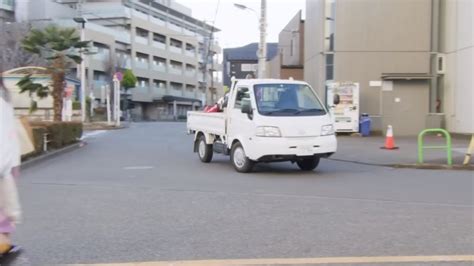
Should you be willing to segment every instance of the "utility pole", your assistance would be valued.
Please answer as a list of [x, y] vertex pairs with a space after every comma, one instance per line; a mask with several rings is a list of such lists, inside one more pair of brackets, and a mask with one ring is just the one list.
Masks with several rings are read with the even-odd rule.
[[264, 78], [266, 65], [266, 25], [266, 0], [261, 0], [261, 11], [259, 24], [260, 34], [260, 38], [258, 56], [258, 78]]

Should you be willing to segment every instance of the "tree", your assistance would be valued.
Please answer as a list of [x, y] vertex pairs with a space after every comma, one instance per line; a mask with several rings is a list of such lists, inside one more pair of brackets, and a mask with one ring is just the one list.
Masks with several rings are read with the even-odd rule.
[[124, 109], [128, 116], [128, 95], [127, 91], [130, 89], [135, 87], [137, 82], [137, 79], [133, 72], [129, 69], [126, 69], [124, 73], [123, 78], [121, 82], [122, 87], [124, 87], [125, 91], [126, 98], [124, 101]]
[[126, 92], [129, 88], [133, 88], [136, 86], [137, 80], [136, 76], [134, 74], [130, 69], [126, 69], [124, 73], [123, 78], [121, 84], [124, 88]]
[[[62, 118], [63, 96], [66, 72], [75, 64], [79, 64], [82, 60], [80, 54], [83, 49], [88, 47], [89, 41], [81, 41], [74, 28], [60, 28], [54, 25], [50, 25], [42, 30], [38, 29], [33, 29], [22, 41], [22, 48], [30, 53], [35, 54], [43, 58], [48, 62], [47, 71], [51, 78], [51, 83], [45, 86], [35, 82], [31, 79], [31, 75], [27, 75], [20, 80], [17, 84], [21, 93], [28, 92], [30, 96], [35, 95], [39, 98], [44, 98], [52, 95], [53, 100], [54, 121], [61, 121]], [[36, 106], [36, 102], [32, 100], [32, 106]]]

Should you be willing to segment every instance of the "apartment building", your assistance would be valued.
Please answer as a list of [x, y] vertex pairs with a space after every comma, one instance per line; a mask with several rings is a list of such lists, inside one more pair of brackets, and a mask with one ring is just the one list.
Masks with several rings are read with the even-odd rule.
[[445, 112], [446, 124], [451, 132], [464, 132], [468, 129], [472, 130], [472, 104], [473, 100], [472, 83], [472, 56], [473, 2], [460, 0], [386, 0], [382, 2], [378, 0], [307, 0], [305, 29], [305, 56], [304, 75], [306, 80], [315, 87], [325, 99], [327, 81], [351, 81], [360, 83], [360, 113], [368, 113], [372, 118], [375, 130], [382, 131], [389, 125], [393, 125], [397, 135], [412, 135], [417, 134], [426, 127], [428, 118], [435, 116], [442, 117], [441, 112]]
[[[248, 75], [257, 76], [258, 60], [257, 53], [258, 47], [258, 43], [253, 43], [240, 47], [232, 48], [228, 48], [224, 49], [223, 56], [223, 73], [222, 71], [224, 85], [230, 88], [231, 84], [231, 78], [234, 77], [238, 79], [244, 79]], [[278, 43], [267, 43], [267, 61], [271, 60], [277, 55], [278, 51]], [[266, 74], [268, 77], [268, 70]]]
[[304, 80], [304, 74], [304, 21], [302, 18], [302, 11], [299, 11], [279, 33], [278, 44], [278, 54], [269, 62], [267, 67], [268, 71], [268, 76], [272, 78], [287, 79], [291, 77], [297, 80]]
[[83, 17], [87, 19], [85, 26], [85, 39], [91, 41], [93, 46], [92, 53], [86, 56], [86, 95], [92, 92], [98, 101], [102, 101], [105, 96], [105, 86], [109, 85], [114, 72], [132, 69], [138, 80], [136, 87], [123, 94], [122, 99], [128, 98], [134, 107], [132, 113], [133, 119], [141, 120], [175, 119], [185, 116], [188, 111], [216, 101], [223, 93], [222, 84], [216, 76], [216, 71], [222, 71], [222, 67], [217, 60], [217, 55], [222, 52], [214, 37], [218, 29], [193, 17], [190, 9], [171, 0], [87, 0], [83, 1], [73, 0], [35, 0], [28, 3], [29, 11], [25, 11], [29, 20], [41, 24], [53, 23], [67, 27], [78, 27], [73, 17]]

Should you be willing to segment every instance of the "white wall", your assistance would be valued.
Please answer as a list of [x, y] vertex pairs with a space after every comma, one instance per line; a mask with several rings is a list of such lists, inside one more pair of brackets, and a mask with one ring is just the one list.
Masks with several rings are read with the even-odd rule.
[[442, 19], [441, 50], [446, 56], [446, 73], [443, 79], [444, 96], [443, 105], [446, 116], [447, 129], [452, 132], [459, 133], [474, 133], [474, 21], [473, 17], [474, 11], [474, 1], [470, 0], [444, 0], [442, 3]]

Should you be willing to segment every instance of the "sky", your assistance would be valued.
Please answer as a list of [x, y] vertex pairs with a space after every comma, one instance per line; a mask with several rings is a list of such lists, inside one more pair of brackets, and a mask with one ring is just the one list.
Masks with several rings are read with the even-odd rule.
[[[176, 0], [176, 2], [191, 8], [193, 17], [205, 21], [212, 26], [215, 18], [215, 27], [219, 28], [221, 32], [217, 34], [217, 38], [222, 48], [237, 47], [259, 41], [258, 17], [260, 13], [260, 0]], [[299, 10], [303, 10], [303, 19], [305, 16], [305, 4], [306, 0], [267, 0], [267, 42], [277, 42], [279, 33], [296, 14]], [[234, 3], [242, 4], [255, 10], [258, 14], [248, 10], [242, 10], [234, 7]], [[217, 15], [215, 10], [218, 6]]]

